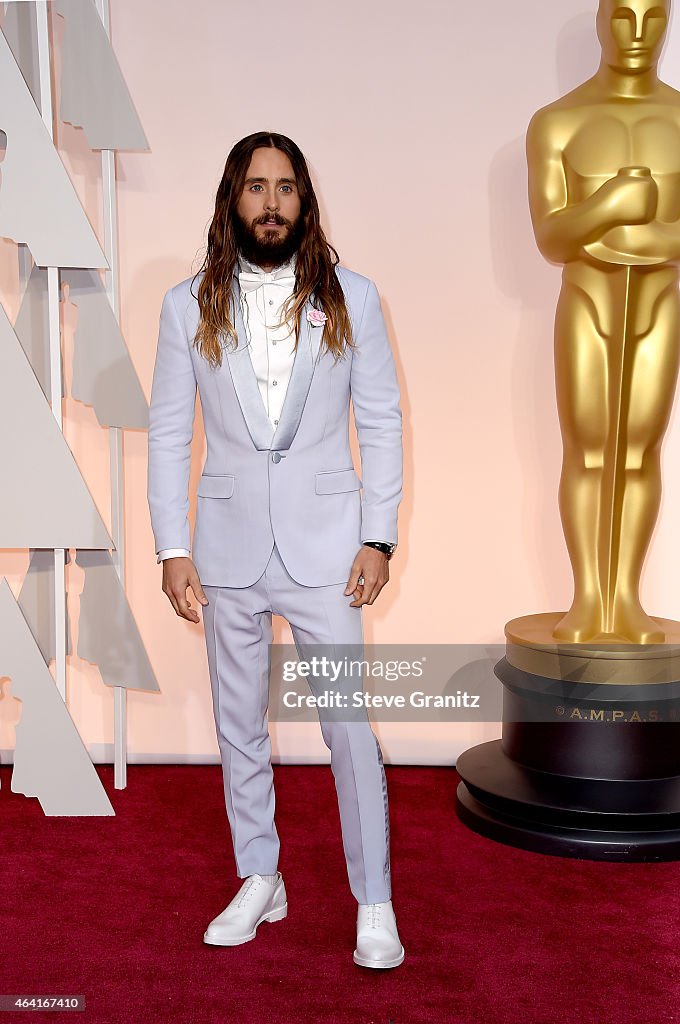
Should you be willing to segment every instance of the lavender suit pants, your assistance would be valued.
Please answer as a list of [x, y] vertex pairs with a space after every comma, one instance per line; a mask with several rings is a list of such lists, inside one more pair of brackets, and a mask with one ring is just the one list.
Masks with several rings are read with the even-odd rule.
[[[272, 641], [272, 612], [288, 620], [299, 656], [307, 644], [363, 645], [362, 609], [349, 607], [353, 597], [344, 595], [345, 583], [316, 587], [303, 586], [289, 576], [275, 544], [265, 571], [253, 585], [242, 588], [204, 586], [209, 603], [202, 608], [217, 736], [221, 756], [226, 807], [239, 879], [254, 873], [272, 874], [277, 871], [279, 840], [274, 820], [275, 803], [267, 713], [269, 694], [269, 645]], [[350, 721], [326, 720], [321, 716], [322, 735], [330, 751], [341, 822], [343, 846], [351, 891], [359, 904], [384, 902], [391, 898], [389, 814], [386, 780], [380, 745], [366, 717]]]

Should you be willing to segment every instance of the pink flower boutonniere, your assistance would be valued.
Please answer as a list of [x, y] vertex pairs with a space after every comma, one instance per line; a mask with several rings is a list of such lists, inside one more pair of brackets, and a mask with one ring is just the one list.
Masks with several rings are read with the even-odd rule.
[[313, 309], [308, 310], [307, 317], [308, 322], [313, 326], [317, 327], [319, 326], [323, 326], [327, 320], [327, 316], [323, 311], [312, 308]]

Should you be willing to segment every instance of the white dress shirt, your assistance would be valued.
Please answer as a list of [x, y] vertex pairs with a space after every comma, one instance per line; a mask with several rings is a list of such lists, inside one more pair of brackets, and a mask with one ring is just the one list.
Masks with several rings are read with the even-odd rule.
[[[272, 426], [276, 429], [292, 372], [295, 339], [294, 322], [279, 324], [282, 306], [294, 291], [296, 256], [269, 272], [238, 255], [241, 304], [251, 360], [256, 376], [261, 397]], [[183, 548], [162, 549], [158, 554], [157, 562], [176, 556], [190, 556], [190, 551]]]
[[248, 336], [251, 360], [257, 379], [262, 400], [273, 427], [277, 426], [291, 374], [294, 358], [294, 324], [287, 322], [278, 326], [283, 304], [293, 293], [295, 285], [295, 272], [296, 258], [294, 254], [290, 260], [268, 272], [246, 260], [243, 256], [239, 256], [240, 270], [239, 277], [244, 325]]

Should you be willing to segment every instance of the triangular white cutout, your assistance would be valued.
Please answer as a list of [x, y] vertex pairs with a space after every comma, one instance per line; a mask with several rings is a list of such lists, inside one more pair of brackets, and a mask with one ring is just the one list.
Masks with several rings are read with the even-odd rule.
[[4, 694], [21, 700], [21, 715], [16, 727], [16, 742], [11, 787], [12, 792], [38, 798], [45, 815], [111, 815], [115, 813], [87, 751], [8, 585], [4, 576], [0, 581], [0, 675], [11, 677], [11, 692], [5, 687]]
[[0, 164], [0, 235], [28, 245], [35, 261], [40, 266], [96, 268], [107, 268], [108, 263], [20, 71], [4, 35], [0, 31], [0, 128], [7, 136], [5, 157]]
[[71, 452], [47, 403], [39, 383], [29, 364], [4, 310], [0, 304], [0, 465], [2, 469], [3, 499], [0, 503], [0, 548], [65, 548], [76, 547], [112, 549], [114, 544], [103, 522]]

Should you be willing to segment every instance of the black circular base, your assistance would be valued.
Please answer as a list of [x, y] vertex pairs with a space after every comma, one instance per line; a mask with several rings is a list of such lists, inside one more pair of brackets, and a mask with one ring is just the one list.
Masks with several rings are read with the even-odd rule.
[[670, 861], [680, 859], [680, 777], [633, 780], [606, 780], [565, 776], [528, 768], [510, 759], [503, 751], [500, 739], [479, 745], [464, 752], [458, 759], [456, 768], [463, 781], [458, 785], [456, 806], [459, 819], [473, 831], [504, 844], [551, 855], [609, 861]]

